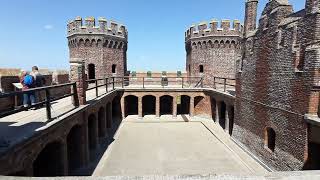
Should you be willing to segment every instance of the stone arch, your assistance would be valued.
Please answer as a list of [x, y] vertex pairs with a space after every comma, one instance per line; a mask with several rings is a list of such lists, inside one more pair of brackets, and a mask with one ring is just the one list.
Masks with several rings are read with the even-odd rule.
[[219, 124], [224, 130], [226, 127], [226, 103], [223, 101], [221, 101], [219, 105], [220, 106], [219, 117]]
[[194, 114], [197, 115], [201, 114], [202, 110], [203, 112], [202, 108], [205, 97], [201, 96], [198, 96], [194, 97]]
[[200, 49], [202, 49], [202, 45], [200, 41], [197, 43], [197, 48]]
[[208, 41], [208, 46], [209, 48], [213, 48], [213, 44], [211, 40]]
[[97, 45], [96, 42], [95, 38], [94, 40], [93, 38], [91, 41], [91, 46], [93, 46], [93, 47]]
[[223, 40], [221, 40], [219, 44], [219, 47], [223, 47], [221, 48], [225, 47], [225, 44]]
[[83, 46], [85, 43], [83, 39], [81, 38], [78, 43], [79, 46]]
[[236, 48], [236, 43], [233, 39], [231, 42], [231, 46], [232, 48]]
[[119, 49], [123, 49], [123, 42], [120, 42], [118, 48]]
[[106, 112], [104, 108], [105, 107], [100, 107], [99, 111], [98, 112], [98, 135], [100, 138], [104, 137], [106, 132], [105, 133], [106, 127]]
[[115, 41], [113, 48], [113, 49], [117, 49], [118, 47], [118, 43], [119, 45], [118, 41]]
[[155, 115], [156, 113], [156, 97], [152, 95], [147, 95], [142, 97], [142, 111], [143, 115]]
[[108, 47], [108, 45], [109, 41], [107, 40], [105, 40], [103, 44], [103, 47]]
[[188, 114], [190, 114], [190, 103], [191, 97], [187, 95], [183, 95], [181, 96], [180, 97], [180, 104], [177, 105], [177, 113], [181, 115]]
[[161, 96], [160, 99], [160, 115], [173, 114], [173, 97], [168, 95], [163, 95], [165, 96]]
[[74, 172], [74, 171], [82, 166], [83, 162], [81, 161], [81, 157], [83, 157], [85, 147], [83, 143], [83, 138], [84, 134], [83, 127], [80, 126], [80, 125], [76, 125], [72, 127], [67, 136], [67, 143], [68, 163], [68, 170], [69, 174], [67, 175], [77, 175], [72, 173]]
[[56, 140], [58, 141], [51, 142], [46, 145], [37, 156], [35, 160], [33, 162], [33, 176], [38, 177], [47, 177], [62, 176], [66, 175], [65, 172], [66, 161], [65, 160], [66, 155], [65, 152], [65, 147], [64, 142]]
[[96, 148], [98, 143], [98, 126], [97, 119], [95, 115], [96, 114], [91, 114], [90, 116], [89, 114], [88, 121], [88, 139], [89, 149], [93, 149], [92, 150]]
[[87, 47], [91, 46], [89, 45], [91, 44], [89, 39], [86, 39], [85, 42], [85, 46]]
[[207, 48], [207, 43], [208, 42], [204, 41], [202, 43], [202, 48], [205, 49]]
[[129, 116], [130, 115], [138, 115], [138, 97], [133, 95], [129, 95], [124, 98], [125, 104], [125, 117]]
[[102, 47], [102, 40], [100, 39], [97, 40], [97, 45], [98, 47]]
[[113, 43], [115, 43], [111, 40], [108, 45], [108, 48], [112, 48], [113, 47]]
[[229, 40], [227, 40], [225, 44], [225, 47], [230, 48], [231, 46], [231, 44]]
[[218, 48], [219, 46], [219, 41], [217, 40], [215, 40], [214, 45], [215, 48]]
[[192, 49], [197, 49], [197, 45], [194, 41], [192, 44]]
[[276, 133], [273, 128], [269, 127], [268, 127], [266, 128], [265, 129], [265, 147], [271, 151], [274, 152], [276, 143]]

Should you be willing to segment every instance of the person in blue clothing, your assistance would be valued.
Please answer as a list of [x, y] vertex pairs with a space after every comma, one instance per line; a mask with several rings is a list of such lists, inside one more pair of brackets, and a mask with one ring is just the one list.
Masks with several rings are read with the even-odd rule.
[[[30, 89], [35, 87], [35, 81], [33, 77], [27, 71], [23, 71], [21, 76], [20, 78], [20, 82], [22, 85], [23, 86], [22, 91], [26, 91]], [[29, 105], [35, 105], [36, 101], [35, 97], [35, 93], [33, 92], [25, 92], [23, 95], [23, 104], [25, 108], [29, 107]]]

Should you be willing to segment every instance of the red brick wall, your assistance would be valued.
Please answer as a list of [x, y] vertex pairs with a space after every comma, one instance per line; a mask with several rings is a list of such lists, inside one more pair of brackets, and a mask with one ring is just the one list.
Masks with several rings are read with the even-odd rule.
[[[308, 132], [307, 125], [304, 120], [305, 113], [317, 113], [318, 101], [318, 93], [312, 93], [313, 80], [319, 78], [313, 73], [318, 56], [300, 56], [303, 63], [302, 69], [296, 68], [296, 52], [303, 54], [309, 54], [305, 50], [306, 45], [309, 44], [312, 38], [307, 38], [310, 34], [305, 29], [312, 20], [310, 17], [305, 17], [303, 11], [292, 14], [293, 13], [292, 6], [284, 5], [275, 1], [270, 1], [263, 12], [257, 32], [250, 32], [245, 38], [242, 74], [240, 72], [237, 80], [236, 95], [235, 129], [233, 135], [239, 142], [243, 144], [254, 154], [272, 168], [278, 170], [302, 170], [304, 165], [306, 148], [308, 145]], [[272, 127], [276, 134], [276, 145], [274, 153], [269, 151], [265, 146], [265, 128]], [[300, 17], [301, 19], [297, 21], [290, 21], [294, 17]], [[314, 28], [309, 31], [316, 31]]]

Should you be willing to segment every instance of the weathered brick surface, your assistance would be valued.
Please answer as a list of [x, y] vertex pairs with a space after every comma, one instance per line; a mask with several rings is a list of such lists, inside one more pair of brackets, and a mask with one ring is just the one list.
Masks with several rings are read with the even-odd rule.
[[[187, 55], [186, 65], [186, 69], [189, 76], [204, 77], [204, 86], [213, 86], [213, 77], [216, 76], [217, 77], [230, 78], [234, 79], [236, 71], [237, 63], [241, 54], [241, 46], [242, 28], [240, 22], [236, 20], [233, 24], [232, 29], [229, 20], [223, 20], [221, 23], [221, 28], [218, 28], [218, 22], [213, 20], [210, 24], [210, 27], [208, 27], [207, 23], [201, 23], [196, 27], [192, 26], [187, 30], [185, 42]], [[200, 66], [203, 66], [203, 72], [201, 72]]]
[[[70, 53], [70, 58], [81, 58], [85, 60], [86, 73], [88, 76], [88, 64], [95, 64], [95, 78], [100, 78], [114, 76], [124, 76], [127, 71], [127, 58], [126, 54], [127, 50], [127, 31], [125, 27], [112, 21], [110, 27], [107, 26], [107, 21], [103, 18], [99, 18], [99, 26], [95, 25], [95, 18], [86, 18], [84, 25], [81, 18], [77, 18], [68, 24], [68, 42]], [[112, 65], [116, 65], [116, 73], [112, 73]]]
[[[309, 13], [304, 10], [294, 13], [291, 5], [286, 1], [271, 0], [266, 6], [260, 19], [258, 29], [250, 28], [245, 29], [242, 70], [237, 76], [236, 97], [235, 126], [233, 136], [268, 165], [277, 170], [301, 170], [308, 155], [306, 149], [308, 146], [308, 129], [303, 117], [306, 113], [317, 114], [318, 110], [319, 94], [312, 89], [318, 85], [319, 77], [318, 71], [319, 65], [319, 47], [317, 43], [319, 30], [319, 15], [315, 14]], [[273, 128], [276, 133], [276, 145], [274, 153], [269, 151], [265, 146], [265, 131], [267, 127]], [[248, 1], [246, 16], [255, 16], [256, 12], [256, 4], [249, 4], [256, 2]], [[316, 1], [312, 4], [307, 0], [307, 4], [315, 7], [310, 9], [315, 9], [319, 11], [319, 2]], [[255, 17], [246, 17], [246, 19], [255, 19]], [[252, 27], [252, 24], [248, 24], [244, 27]], [[247, 21], [247, 23], [252, 23], [252, 21]]]

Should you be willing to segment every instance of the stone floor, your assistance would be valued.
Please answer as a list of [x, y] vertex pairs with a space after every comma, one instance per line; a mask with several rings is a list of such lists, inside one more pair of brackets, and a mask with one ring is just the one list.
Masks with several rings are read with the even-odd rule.
[[114, 138], [115, 140], [104, 154], [93, 175], [94, 176], [132, 176], [155, 175], [181, 175], [185, 174], [189, 175], [196, 174], [262, 174], [267, 172], [264, 168], [230, 140], [230, 138], [212, 121], [196, 118], [191, 119], [186, 116], [180, 116], [174, 119], [170, 116], [162, 116], [159, 120], [152, 116], [148, 116], [140, 120], [137, 116], [130, 116], [124, 120]]

